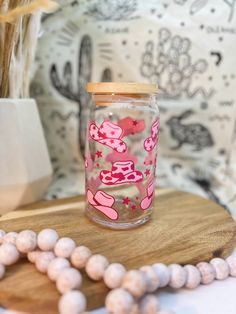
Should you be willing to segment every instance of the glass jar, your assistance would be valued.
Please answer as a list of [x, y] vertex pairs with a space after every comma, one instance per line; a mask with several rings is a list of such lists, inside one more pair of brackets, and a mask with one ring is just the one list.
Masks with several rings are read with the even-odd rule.
[[87, 90], [91, 95], [92, 104], [87, 131], [85, 158], [86, 184], [86, 193], [87, 197], [86, 208], [86, 215], [93, 221], [107, 227], [118, 229], [126, 229], [138, 226], [149, 220], [153, 209], [155, 189], [155, 178], [157, 154], [157, 145], [159, 133], [159, 113], [156, 100], [157, 86], [152, 84], [120, 83], [88, 83]]

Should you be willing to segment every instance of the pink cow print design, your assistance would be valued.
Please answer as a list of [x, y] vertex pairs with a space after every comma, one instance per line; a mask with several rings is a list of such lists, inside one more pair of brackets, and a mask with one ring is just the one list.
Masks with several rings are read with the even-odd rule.
[[145, 139], [144, 144], [144, 149], [149, 152], [150, 151], [152, 151], [156, 145], [158, 141], [159, 135], [159, 128], [160, 122], [159, 124], [159, 119], [153, 122], [151, 129], [151, 136]]
[[94, 207], [96, 209], [101, 212], [107, 217], [112, 220], [116, 220], [118, 219], [118, 215], [117, 211], [113, 208], [111, 207], [114, 205], [115, 201], [114, 197], [110, 195], [103, 191], [100, 191], [100, 190], [95, 193], [95, 196], [88, 188], [87, 193], [87, 197], [88, 203]]
[[108, 185], [112, 185], [128, 183], [140, 182], [143, 180], [143, 176], [142, 172], [139, 171], [134, 169], [134, 162], [130, 160], [128, 161], [118, 161], [113, 163], [111, 171], [106, 170], [102, 170], [100, 173], [100, 179], [104, 184]]
[[153, 201], [154, 198], [155, 184], [154, 178], [148, 185], [147, 189], [146, 193], [147, 191], [147, 196], [141, 201], [140, 206], [143, 210], [145, 210], [149, 208]]
[[98, 129], [97, 125], [95, 123], [91, 123], [89, 127], [89, 133], [91, 138], [96, 141], [111, 148], [119, 153], [124, 153], [127, 149], [125, 142], [121, 140], [122, 135], [123, 133], [123, 129], [117, 125], [112, 123], [109, 121], [104, 121]]

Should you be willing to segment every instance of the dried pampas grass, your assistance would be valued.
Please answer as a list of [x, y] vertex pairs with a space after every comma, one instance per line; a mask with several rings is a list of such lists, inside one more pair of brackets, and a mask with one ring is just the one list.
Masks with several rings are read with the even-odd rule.
[[56, 9], [56, 3], [49, 0], [0, 0], [0, 98], [25, 98], [29, 97], [30, 68], [34, 58], [40, 24], [41, 15], [43, 11], [50, 12]]

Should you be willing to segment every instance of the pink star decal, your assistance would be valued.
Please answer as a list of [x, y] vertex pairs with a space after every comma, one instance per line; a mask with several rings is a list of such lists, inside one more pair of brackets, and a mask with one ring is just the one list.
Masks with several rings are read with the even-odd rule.
[[98, 151], [97, 149], [96, 154], [98, 158], [102, 158], [102, 151]]
[[114, 135], [116, 133], [113, 131], [112, 130], [111, 135]]
[[114, 142], [114, 140], [110, 140], [110, 143], [113, 144]]
[[150, 170], [148, 169], [145, 170], [145, 174], [146, 176], [150, 175]]
[[135, 210], [136, 209], [136, 205], [134, 204], [131, 206], [132, 210]]
[[129, 205], [130, 200], [128, 199], [130, 198], [126, 197], [123, 199], [123, 204], [128, 205]]

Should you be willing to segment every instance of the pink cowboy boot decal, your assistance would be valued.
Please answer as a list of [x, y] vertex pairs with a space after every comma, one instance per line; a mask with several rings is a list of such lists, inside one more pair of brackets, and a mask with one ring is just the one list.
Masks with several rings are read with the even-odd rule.
[[152, 124], [151, 131], [151, 136], [145, 139], [144, 144], [144, 149], [149, 152], [150, 151], [152, 151], [156, 145], [158, 141], [159, 133], [159, 120], [157, 120]]
[[122, 128], [117, 125], [112, 123], [108, 121], [106, 121], [102, 123], [102, 124], [98, 129], [97, 125], [95, 123], [91, 123], [89, 127], [89, 133], [91, 138], [97, 142], [107, 146], [120, 153], [124, 153], [127, 149], [125, 142], [121, 140], [121, 139], [123, 132]]
[[134, 165], [133, 161], [118, 161], [113, 163], [111, 171], [106, 170], [102, 170], [100, 173], [100, 179], [104, 184], [108, 185], [112, 185], [128, 183], [134, 183], [139, 182], [143, 180], [143, 174], [139, 171], [134, 169]]

